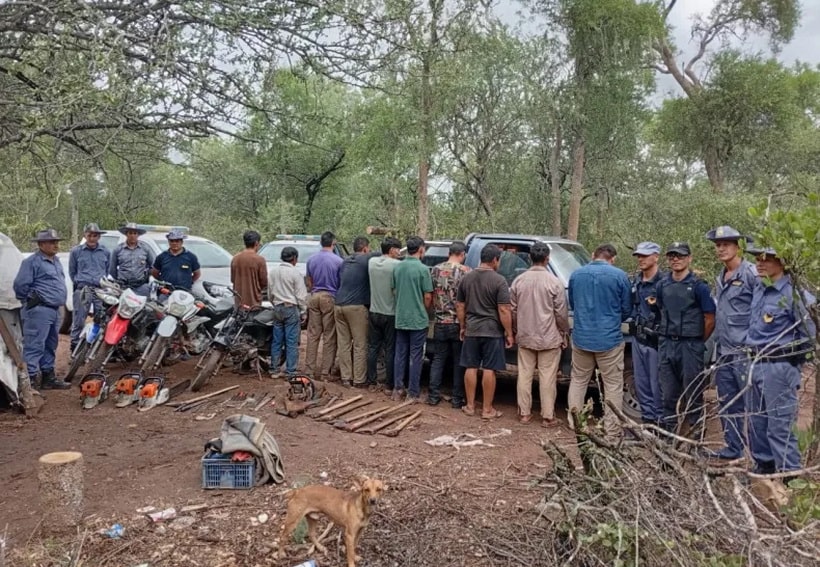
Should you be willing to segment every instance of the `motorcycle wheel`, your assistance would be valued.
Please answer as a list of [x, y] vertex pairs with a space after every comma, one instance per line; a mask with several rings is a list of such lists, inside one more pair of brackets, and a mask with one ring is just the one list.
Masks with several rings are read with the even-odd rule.
[[224, 351], [216, 350], [212, 350], [207, 356], [202, 367], [190, 385], [190, 390], [196, 392], [200, 390], [220, 368], [225, 355]]
[[170, 339], [166, 337], [159, 337], [154, 343], [146, 356], [141, 368], [141, 372], [145, 375], [161, 365], [162, 359], [166, 352], [169, 345]]
[[99, 348], [93, 359], [91, 361], [89, 365], [91, 372], [96, 372], [101, 371], [103, 367], [103, 363], [108, 357], [114, 347], [114, 345], [103, 343]]
[[71, 382], [80, 368], [84, 365], [89, 346], [87, 341], [83, 340], [75, 356], [65, 377], [65, 382]]

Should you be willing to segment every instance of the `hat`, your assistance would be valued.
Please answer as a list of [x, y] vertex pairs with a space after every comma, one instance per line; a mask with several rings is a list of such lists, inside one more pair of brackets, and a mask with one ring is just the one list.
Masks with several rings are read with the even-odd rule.
[[747, 236], [743, 235], [735, 229], [730, 226], [720, 226], [707, 232], [705, 238], [711, 241], [733, 241], [737, 242], [744, 239], [747, 243], [752, 240]]
[[637, 246], [632, 255], [635, 256], [639, 255], [642, 256], [648, 256], [654, 254], [659, 254], [661, 250], [661, 246], [653, 242], [640, 242]]
[[778, 257], [776, 251], [772, 248], [767, 248], [757, 247], [752, 244], [747, 247], [745, 251], [750, 254], [757, 256], [757, 255], [764, 254], [767, 256]]
[[129, 222], [119, 228], [118, 231], [123, 234], [125, 234], [130, 231], [136, 231], [140, 235], [145, 234], [147, 230], [140, 228], [138, 224], [133, 222]]
[[35, 237], [30, 241], [35, 242], [44, 242], [59, 241], [63, 240], [54, 228], [49, 228], [37, 232]]
[[171, 229], [166, 235], [166, 239], [171, 240], [182, 240], [188, 237], [182, 230], [176, 229]]
[[101, 230], [98, 224], [93, 222], [85, 225], [84, 230], [85, 233], [94, 233], [102, 235], [107, 233]]
[[689, 244], [685, 242], [674, 242], [667, 248], [666, 253], [667, 255], [675, 253], [684, 256], [691, 256], [691, 250]]

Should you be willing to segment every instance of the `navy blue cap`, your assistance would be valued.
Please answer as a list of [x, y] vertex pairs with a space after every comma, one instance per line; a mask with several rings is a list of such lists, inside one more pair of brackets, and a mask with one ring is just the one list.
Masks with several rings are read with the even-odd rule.
[[661, 248], [659, 244], [652, 242], [640, 242], [637, 246], [632, 255], [635, 256], [648, 256], [654, 254], [660, 254]]
[[178, 229], [173, 229], [165, 235], [168, 240], [182, 240], [187, 238], [187, 235], [182, 231]]

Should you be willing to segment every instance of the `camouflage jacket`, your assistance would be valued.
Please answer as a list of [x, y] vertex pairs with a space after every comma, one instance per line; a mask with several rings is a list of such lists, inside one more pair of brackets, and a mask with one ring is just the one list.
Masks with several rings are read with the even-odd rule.
[[435, 313], [435, 323], [440, 324], [458, 324], [456, 309], [456, 294], [460, 280], [470, 269], [466, 266], [447, 261], [433, 267], [431, 273], [434, 289], [434, 298], [433, 305]]

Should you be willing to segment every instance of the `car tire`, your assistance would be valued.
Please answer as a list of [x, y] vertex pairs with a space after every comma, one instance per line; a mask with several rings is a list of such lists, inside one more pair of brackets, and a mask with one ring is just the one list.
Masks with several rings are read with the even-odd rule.
[[631, 355], [624, 356], [624, 370], [623, 374], [624, 380], [624, 386], [622, 410], [625, 415], [634, 421], [641, 422], [641, 411], [634, 379], [634, 375]]
[[59, 314], [60, 312], [61, 322], [59, 328], [59, 333], [65, 335], [69, 335], [70, 333], [72, 322], [72, 312], [67, 310], [64, 306], [60, 307]]

